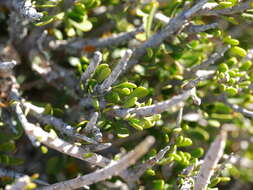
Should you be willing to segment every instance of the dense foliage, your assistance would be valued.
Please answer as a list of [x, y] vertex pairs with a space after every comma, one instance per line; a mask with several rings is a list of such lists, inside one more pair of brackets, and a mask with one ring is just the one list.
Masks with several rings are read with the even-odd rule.
[[[0, 0], [0, 164], [0, 189], [16, 189], [7, 184], [19, 184], [21, 177], [28, 174], [21, 189], [32, 189], [39, 188], [87, 174], [87, 181], [79, 186], [60, 186], [56, 189], [129, 189], [152, 189], [156, 190], [183, 189], [204, 189], [197, 186], [203, 183], [209, 189], [251, 189], [253, 181], [252, 112], [253, 107], [252, 84], [253, 80], [252, 63], [253, 54], [252, 43], [253, 0], [225, 0], [139, 0]], [[97, 178], [95, 171], [103, 170], [112, 172], [103, 178]], [[153, 138], [147, 139], [146, 136], [154, 136], [155, 144], [150, 143]], [[137, 147], [140, 142], [147, 142], [146, 150], [141, 144]], [[99, 179], [89, 181], [89, 174], [95, 175], [90, 179]]]

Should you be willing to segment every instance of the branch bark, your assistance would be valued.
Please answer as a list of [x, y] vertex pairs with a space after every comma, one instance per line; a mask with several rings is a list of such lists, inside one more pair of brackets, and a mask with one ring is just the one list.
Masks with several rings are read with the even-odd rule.
[[37, 190], [54, 190], [58, 189], [65, 190], [70, 190], [80, 188], [86, 185], [90, 185], [95, 183], [109, 178], [114, 175], [118, 175], [119, 173], [127, 168], [131, 165], [135, 163], [139, 158], [145, 154], [154, 143], [155, 141], [154, 137], [150, 136], [149, 136], [142, 142], [133, 150], [128, 153], [128, 154], [118, 161], [114, 162], [106, 167], [89, 174], [66, 181], [61, 182], [45, 187], [40, 188]]
[[214, 170], [217, 166], [217, 165], [223, 154], [226, 142], [227, 134], [228, 133], [224, 130], [221, 130], [220, 134], [217, 136], [215, 140], [211, 145], [206, 155], [205, 156], [204, 161], [197, 176], [195, 181], [194, 190], [205, 190], [210, 181], [210, 179], [214, 172]]

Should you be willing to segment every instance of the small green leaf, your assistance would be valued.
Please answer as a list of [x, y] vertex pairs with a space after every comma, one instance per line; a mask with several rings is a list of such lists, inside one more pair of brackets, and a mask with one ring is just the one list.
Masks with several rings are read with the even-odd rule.
[[218, 70], [221, 72], [226, 72], [230, 69], [229, 68], [226, 63], [223, 63], [219, 65]]
[[215, 187], [219, 182], [220, 184], [220, 180], [221, 181], [219, 177], [215, 177], [217, 178], [211, 180], [211, 182], [208, 186], [212, 188], [213, 187]]
[[204, 154], [204, 149], [202, 148], [198, 148], [194, 149], [191, 153], [191, 156], [197, 158], [199, 158], [203, 156]]
[[110, 69], [108, 64], [100, 64], [97, 68], [95, 73], [95, 77], [99, 83], [100, 83], [110, 75], [111, 71], [111, 69]]
[[84, 154], [81, 156], [85, 159], [86, 159], [91, 157], [95, 154], [91, 152]]
[[223, 7], [224, 8], [228, 8], [233, 6], [233, 3], [228, 1], [222, 1], [218, 3], [220, 4], [219, 5]]
[[245, 71], [246, 71], [251, 67], [252, 63], [249, 59], [248, 61], [246, 61], [241, 65], [240, 70]]
[[142, 131], [143, 130], [143, 126], [142, 128], [140, 120], [135, 119], [131, 119], [129, 122], [130, 125], [136, 129]]
[[154, 190], [164, 190], [165, 183], [164, 180], [160, 180], [162, 179], [158, 180], [153, 180], [153, 186]]
[[117, 137], [121, 138], [125, 138], [129, 136], [129, 130], [127, 128], [119, 127], [121, 128], [117, 128], [116, 131]]
[[124, 82], [122, 83], [121, 83], [118, 85], [113, 88], [136, 88], [137, 87], [134, 83], [128, 82]]
[[135, 89], [133, 91], [128, 97], [127, 100], [134, 98], [132, 97], [137, 97], [137, 99], [140, 99], [148, 95], [149, 91], [144, 87], [140, 86], [141, 87], [138, 87]]
[[242, 57], [245, 57], [247, 55], [247, 51], [242, 48], [238, 46], [235, 46], [230, 49], [232, 53], [233, 53]]
[[123, 95], [129, 95], [131, 92], [129, 88], [115, 88], [113, 89]]
[[124, 103], [122, 107], [124, 108], [128, 108], [134, 106], [136, 103], [138, 99], [137, 97], [133, 97], [133, 98], [126, 100], [126, 102]]
[[226, 92], [230, 94], [231, 95], [235, 95], [239, 92], [238, 91], [236, 88], [232, 87], [227, 87], [225, 91]]
[[41, 146], [41, 152], [44, 154], [46, 154], [48, 151], [47, 147], [43, 146]]
[[88, 20], [85, 18], [80, 23], [75, 21], [71, 19], [68, 20], [71, 25], [80, 30], [84, 32], [87, 32], [91, 30], [92, 28], [92, 23]]
[[108, 102], [111, 102], [116, 104], [120, 102], [120, 97], [118, 93], [116, 92], [112, 92], [114, 91], [111, 92], [107, 94], [106, 95], [105, 97]]
[[151, 169], [148, 169], [146, 172], [147, 175], [154, 176], [156, 175], [155, 171]]
[[95, 109], [99, 109], [99, 102], [97, 98], [93, 98], [92, 100], [92, 104]]

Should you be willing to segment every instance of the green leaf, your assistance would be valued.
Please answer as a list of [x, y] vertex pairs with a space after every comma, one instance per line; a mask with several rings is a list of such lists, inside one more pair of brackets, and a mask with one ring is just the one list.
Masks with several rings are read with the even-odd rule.
[[246, 71], [251, 67], [252, 63], [249, 59], [248, 61], [246, 61], [241, 65], [240, 70], [242, 71]]
[[223, 63], [219, 65], [218, 70], [221, 72], [226, 72], [230, 69], [229, 68], [226, 63]]
[[7, 142], [0, 144], [0, 152], [13, 152], [17, 149], [16, 148], [14, 141], [11, 141]]
[[110, 69], [108, 64], [100, 64], [97, 68], [95, 73], [95, 77], [100, 84], [103, 80], [104, 80], [110, 75], [111, 71], [111, 69]]
[[236, 88], [232, 87], [227, 87], [225, 91], [226, 92], [230, 94], [231, 95], [235, 95], [239, 92], [238, 91]]
[[136, 97], [132, 97], [134, 98], [131, 98], [125, 101], [125, 102], [122, 107], [125, 108], [129, 108], [133, 106], [137, 103], [138, 98]]
[[149, 14], [147, 18], [147, 22], [145, 27], [146, 33], [146, 38], [148, 39], [150, 37], [151, 33], [151, 29], [154, 16], [156, 11], [159, 6], [159, 3], [155, 1], [152, 1], [151, 4], [151, 9]]
[[134, 83], [128, 82], [125, 82], [121, 83], [118, 85], [113, 87], [116, 88], [136, 88], [137, 87]]
[[92, 29], [92, 24], [89, 20], [85, 19], [81, 20], [83, 21], [79, 23], [71, 19], [68, 20], [70, 24], [74, 26], [76, 28], [84, 32], [88, 32], [89, 31]]
[[164, 190], [165, 183], [164, 180], [160, 179], [161, 180], [153, 180], [153, 186], [154, 190]]
[[85, 159], [86, 159], [91, 157], [95, 154], [91, 152], [88, 153], [86, 153], [81, 156]]
[[127, 100], [131, 99], [135, 97], [138, 99], [140, 99], [148, 95], [149, 91], [144, 87], [141, 86], [137, 88], [133, 90], [133, 91], [127, 98]]
[[120, 128], [116, 128], [116, 131], [117, 137], [121, 138], [125, 138], [129, 136], [130, 134], [128, 129], [124, 127], [118, 127]]
[[199, 158], [203, 156], [204, 154], [204, 149], [202, 148], [198, 148], [194, 149], [191, 153], [191, 156], [197, 158]]
[[247, 55], [247, 51], [242, 48], [238, 46], [234, 46], [236, 47], [232, 47], [230, 50], [231, 52], [242, 57], [245, 57]]

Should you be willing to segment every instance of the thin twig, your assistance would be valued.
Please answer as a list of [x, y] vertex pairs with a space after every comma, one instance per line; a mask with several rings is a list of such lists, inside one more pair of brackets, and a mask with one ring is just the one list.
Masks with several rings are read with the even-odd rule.
[[137, 181], [144, 173], [147, 169], [151, 168], [160, 161], [164, 158], [165, 154], [169, 151], [170, 147], [169, 145], [159, 151], [155, 156], [149, 159], [143, 163], [142, 163], [138, 165], [132, 170], [128, 170], [121, 174], [121, 177], [129, 183], [133, 183]]
[[99, 115], [98, 112], [94, 112], [90, 120], [87, 124], [85, 128], [83, 130], [84, 133], [87, 134], [92, 133], [94, 137], [94, 139], [98, 142], [102, 142], [103, 135], [102, 134], [100, 130], [96, 125], [98, 118]]
[[134, 50], [132, 57], [129, 62], [127, 67], [129, 68], [135, 65], [139, 62], [139, 60], [146, 52], [148, 48], [154, 48], [160, 45], [163, 41], [176, 32], [184, 27], [188, 20], [189, 19], [199, 11], [208, 0], [201, 0], [195, 5], [191, 8], [181, 13], [177, 16], [169, 21], [169, 22], [166, 26], [149, 38], [149, 39]]
[[203, 32], [208, 30], [213, 29], [218, 27], [218, 23], [212, 23], [210, 24], [199, 25], [195, 25], [191, 24], [189, 25], [185, 28], [185, 32], [189, 34], [194, 33], [198, 33]]
[[225, 146], [227, 135], [227, 131], [223, 130], [222, 130], [215, 140], [211, 145], [208, 151], [205, 156], [204, 161], [196, 178], [195, 184], [194, 186], [194, 190], [205, 190], [210, 181], [210, 179], [214, 172], [215, 167], [216, 168], [219, 161], [223, 154]]
[[128, 49], [125, 53], [121, 60], [120, 61], [116, 66], [108, 77], [104, 80], [102, 84], [97, 87], [99, 93], [103, 93], [110, 90], [111, 87], [116, 81], [123, 71], [125, 70], [129, 60], [132, 54], [132, 50]]
[[231, 15], [235, 15], [235, 14], [243, 12], [248, 9], [252, 8], [251, 5], [252, 1], [250, 0], [249, 1], [241, 3], [239, 3], [232, 7], [218, 10], [211, 10], [208, 8], [202, 9], [199, 13], [199, 15], [204, 16], [202, 15], [209, 16], [214, 16]]
[[41, 122], [47, 124], [52, 125], [60, 132], [66, 134], [66, 135], [76, 139], [80, 139], [93, 144], [98, 144], [98, 142], [84, 135], [82, 135], [76, 132], [73, 126], [70, 125], [62, 121], [62, 120], [51, 115], [47, 115], [43, 114], [45, 110], [45, 108], [39, 107], [27, 102], [22, 103], [23, 106], [30, 111], [31, 111], [31, 114], [35, 117]]
[[155, 139], [151, 136], [149, 136], [134, 149], [121, 159], [118, 161], [113, 162], [113, 163], [106, 167], [89, 174], [70, 180], [57, 183], [50, 186], [39, 188], [39, 190], [54, 190], [58, 189], [65, 190], [70, 190], [80, 188], [86, 185], [90, 185], [95, 183], [109, 178], [114, 175], [118, 175], [119, 173], [127, 168], [131, 165], [135, 163], [139, 158], [145, 154], [154, 143]]
[[190, 73], [194, 73], [199, 70], [204, 69], [205, 69], [212, 64], [214, 64], [219, 58], [223, 57], [225, 52], [230, 48], [230, 45], [226, 46], [222, 48], [221, 48], [216, 52], [209, 56], [207, 60], [198, 65], [194, 66], [190, 69], [189, 70], [188, 72]]
[[233, 109], [233, 111], [238, 112], [242, 114], [247, 117], [252, 118], [253, 116], [253, 111], [251, 111], [238, 105], [229, 103], [226, 96], [224, 95], [223, 95], [217, 99], [222, 100], [222, 102], [229, 106], [229, 107]]
[[83, 51], [88, 51], [89, 53], [90, 49], [93, 49], [98, 50], [107, 47], [111, 47], [119, 45], [124, 43], [134, 38], [136, 34], [137, 34], [144, 31], [143, 28], [138, 28], [134, 30], [135, 31], [121, 33], [116, 35], [110, 36], [112, 37], [97, 39], [98, 38], [92, 39], [76, 39], [69, 41], [56, 41], [55, 43], [51, 43], [50, 47], [54, 49], [60, 49], [58, 50], [64, 49], [69, 53], [74, 55], [78, 55]]
[[101, 62], [102, 60], [102, 56], [101, 52], [97, 51], [94, 54], [94, 56], [90, 62], [90, 63], [85, 71], [82, 75], [81, 78], [81, 82], [83, 83], [84, 87], [87, 86], [88, 79], [90, 79], [93, 75], [94, 74], [97, 67]]
[[[189, 33], [187, 34], [196, 33], [203, 32], [207, 30], [213, 29], [218, 27], [218, 23], [210, 23], [212, 24], [199, 25], [189, 24], [189, 25], [185, 27], [184, 32]], [[168, 24], [170, 22], [171, 18], [167, 17], [167, 16], [160, 12], [159, 12], [155, 14], [154, 18], [157, 20], [158, 20], [164, 24]]]
[[130, 108], [126, 109], [120, 108], [116, 108], [111, 111], [110, 110], [110, 114], [115, 115], [120, 117], [124, 117], [129, 114], [136, 114], [137, 117], [150, 116], [161, 113], [171, 108], [171, 107], [179, 105], [191, 96], [193, 91], [192, 89], [188, 90], [183, 91], [183, 93], [173, 97], [171, 99], [147, 106], [136, 108]]

